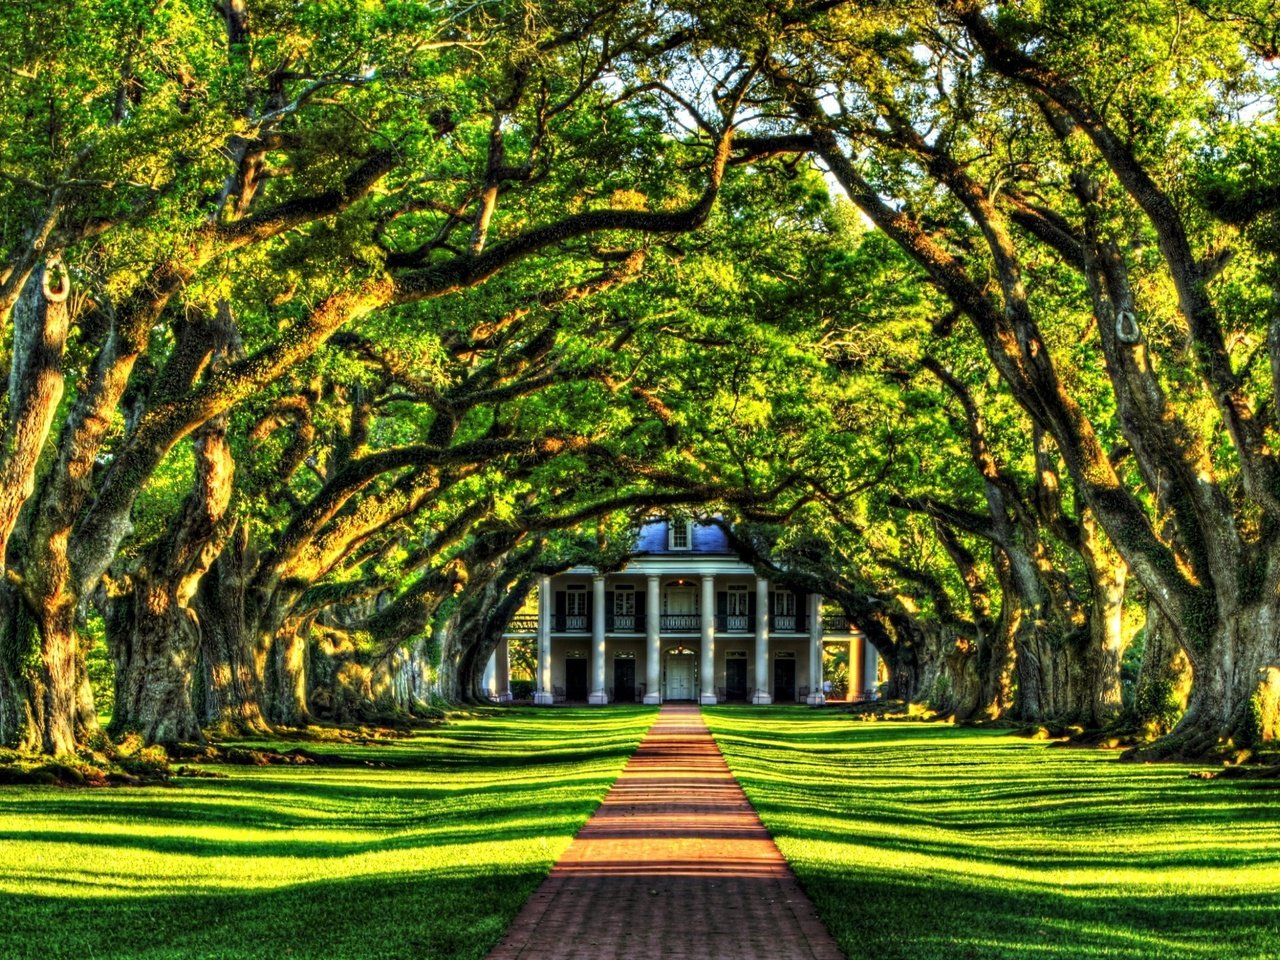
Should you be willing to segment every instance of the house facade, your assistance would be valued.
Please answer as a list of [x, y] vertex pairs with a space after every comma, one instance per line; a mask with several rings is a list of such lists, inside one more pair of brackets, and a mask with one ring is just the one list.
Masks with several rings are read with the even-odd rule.
[[[732, 552], [719, 526], [654, 518], [638, 534], [635, 551], [620, 572], [604, 574], [590, 567], [577, 567], [539, 582], [537, 615], [514, 617], [507, 636], [525, 635], [538, 639], [534, 703], [581, 702], [592, 704], [682, 701], [721, 703], [823, 702], [822, 653], [825, 644], [849, 645], [850, 699], [874, 696], [878, 664], [875, 650], [843, 616], [823, 615], [822, 597], [792, 590], [759, 577]], [[498, 700], [509, 699], [505, 641], [495, 656], [492, 690]]]

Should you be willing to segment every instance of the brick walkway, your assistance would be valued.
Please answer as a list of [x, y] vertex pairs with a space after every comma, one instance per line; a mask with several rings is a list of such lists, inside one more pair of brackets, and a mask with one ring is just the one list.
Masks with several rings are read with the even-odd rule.
[[695, 706], [666, 705], [602, 804], [516, 918], [505, 939], [489, 956], [490, 960], [621, 960], [732, 958], [736, 960], [841, 960], [842, 956], [730, 772]]

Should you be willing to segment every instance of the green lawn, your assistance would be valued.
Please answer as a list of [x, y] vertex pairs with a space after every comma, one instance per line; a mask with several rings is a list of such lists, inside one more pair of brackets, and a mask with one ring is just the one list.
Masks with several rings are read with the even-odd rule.
[[306, 745], [375, 766], [219, 767], [230, 779], [180, 779], [177, 787], [76, 790], [47, 787], [0, 787], [0, 958], [14, 958], [220, 958], [436, 958], [454, 960], [482, 957], [500, 938], [510, 920], [604, 795], [656, 713], [651, 708], [495, 711], [385, 746]]
[[1113, 753], [1059, 748], [994, 731], [964, 730], [937, 724], [859, 722], [834, 712], [797, 708], [758, 710], [711, 708], [703, 711], [735, 774], [849, 958], [967, 960], [971, 958], [1169, 958], [1178, 960], [1280, 957], [1280, 790], [1276, 781], [1191, 780], [1185, 766], [1120, 764]]

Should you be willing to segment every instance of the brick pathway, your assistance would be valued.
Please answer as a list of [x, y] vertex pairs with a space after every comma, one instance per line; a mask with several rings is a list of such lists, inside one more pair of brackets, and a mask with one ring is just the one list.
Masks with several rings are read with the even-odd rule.
[[695, 706], [666, 705], [602, 804], [516, 918], [505, 939], [489, 956], [490, 960], [621, 960], [732, 958], [736, 960], [842, 960], [842, 956], [730, 772]]

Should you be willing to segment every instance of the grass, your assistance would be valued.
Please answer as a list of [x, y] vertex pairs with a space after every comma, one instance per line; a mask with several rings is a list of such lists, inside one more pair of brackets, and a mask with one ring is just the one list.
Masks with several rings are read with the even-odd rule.
[[493, 711], [385, 745], [308, 744], [316, 752], [340, 753], [352, 766], [217, 767], [228, 779], [181, 779], [176, 787], [82, 790], [47, 787], [0, 787], [0, 958], [21, 958], [112, 958], [249, 960], [253, 958], [433, 958], [459, 960], [483, 957], [604, 795], [654, 716], [653, 709]]
[[1280, 956], [1280, 790], [1276, 781], [1195, 780], [1184, 765], [1121, 765], [1112, 752], [1057, 748], [997, 731], [958, 729], [940, 724], [858, 722], [837, 713], [800, 708], [753, 710], [714, 708], [703, 710], [727, 761], [848, 957], [887, 960], [973, 960], [979, 958], [1275, 959]]

